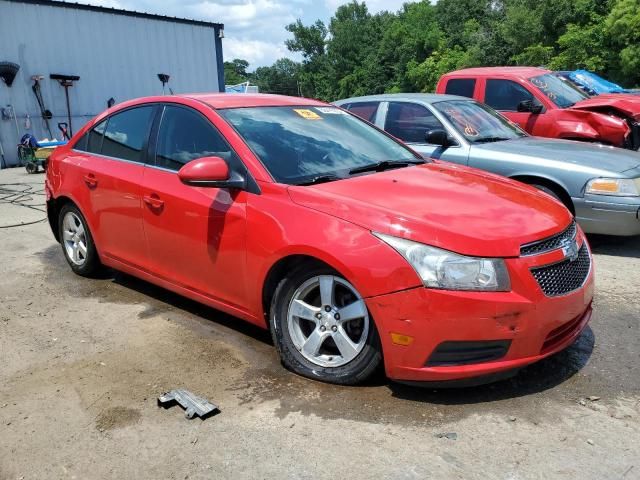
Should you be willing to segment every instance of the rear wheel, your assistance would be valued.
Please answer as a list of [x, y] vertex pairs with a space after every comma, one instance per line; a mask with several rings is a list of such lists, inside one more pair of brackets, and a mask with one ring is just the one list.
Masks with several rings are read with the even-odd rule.
[[96, 273], [100, 269], [100, 264], [98, 256], [89, 228], [83, 215], [75, 205], [68, 203], [61, 208], [58, 219], [59, 235], [60, 240], [65, 257], [71, 268], [76, 273], [83, 276], [90, 276]]
[[310, 269], [299, 269], [282, 280], [275, 292], [270, 313], [271, 329], [274, 341], [285, 367], [303, 376], [327, 382], [347, 385], [360, 383], [370, 376], [380, 364], [382, 358], [379, 337], [374, 323], [361, 296], [352, 284], [329, 268], [318, 267]]

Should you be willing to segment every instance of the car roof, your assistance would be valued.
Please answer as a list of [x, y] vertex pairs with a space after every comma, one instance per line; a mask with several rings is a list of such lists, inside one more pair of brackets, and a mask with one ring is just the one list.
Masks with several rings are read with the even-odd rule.
[[326, 103], [312, 99], [271, 94], [219, 93], [198, 93], [194, 94], [182, 94], [177, 96], [197, 100], [203, 102], [216, 109], [250, 107], [275, 106], [326, 106]]
[[337, 105], [342, 105], [355, 102], [378, 101], [404, 101], [428, 103], [430, 104], [441, 101], [452, 100], [462, 100], [473, 101], [470, 98], [462, 96], [428, 93], [396, 93], [392, 94], [384, 94], [374, 95], [355, 97], [339, 100], [333, 103]]
[[447, 73], [445, 76], [479, 76], [502, 75], [506, 75], [515, 76], [523, 78], [528, 78], [546, 73], [550, 73], [550, 70], [538, 67], [518, 66], [513, 66], [509, 67], [483, 67], [463, 69]]

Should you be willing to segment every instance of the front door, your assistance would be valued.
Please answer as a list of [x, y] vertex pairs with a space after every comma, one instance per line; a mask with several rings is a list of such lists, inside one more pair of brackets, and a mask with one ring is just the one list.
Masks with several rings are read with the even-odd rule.
[[161, 278], [174, 284], [233, 306], [241, 306], [245, 301], [245, 290], [246, 192], [227, 189], [187, 186], [178, 179], [177, 172], [183, 165], [195, 159], [207, 156], [218, 156], [230, 162], [239, 160], [233, 150], [214, 126], [202, 113], [187, 107], [175, 105], [166, 105], [162, 114], [152, 154], [154, 162], [146, 168], [143, 186], [143, 215], [146, 238], [152, 264], [152, 272]]
[[425, 158], [432, 158], [466, 165], [468, 158], [468, 150], [461, 146], [452, 138], [453, 145], [446, 147], [438, 145], [433, 145], [426, 142], [426, 133], [430, 130], [443, 130], [449, 134], [448, 130], [425, 105], [409, 102], [388, 102], [384, 127], [387, 132], [406, 143]]
[[544, 109], [541, 113], [521, 112], [518, 111], [518, 104], [524, 101], [531, 101], [535, 104], [541, 104], [525, 86], [511, 80], [503, 79], [486, 79], [485, 89], [484, 103], [498, 111], [511, 121], [515, 123], [530, 134], [535, 135], [539, 125], [545, 121], [545, 116]]

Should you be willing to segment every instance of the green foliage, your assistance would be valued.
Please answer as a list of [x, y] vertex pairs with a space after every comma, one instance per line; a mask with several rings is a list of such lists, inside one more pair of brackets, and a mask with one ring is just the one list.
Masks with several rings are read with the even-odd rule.
[[228, 85], [236, 85], [247, 81], [249, 76], [246, 70], [250, 64], [245, 60], [238, 59], [234, 59], [231, 61], [225, 61], [223, 65], [224, 65], [224, 69], [225, 83]]
[[605, 30], [613, 48], [611, 52], [619, 52], [613, 62], [620, 78], [636, 85], [640, 82], [640, 0], [617, 0], [612, 9], [605, 22]]
[[405, 4], [400, 11], [371, 14], [364, 1], [354, 0], [338, 8], [327, 24], [319, 20], [307, 26], [299, 20], [285, 27], [292, 37], [286, 41], [287, 48], [303, 57], [300, 64], [283, 58], [270, 67], [261, 67], [253, 73], [246, 73], [247, 64], [239, 60], [224, 63], [228, 84], [248, 80], [259, 85], [262, 91], [302, 95], [331, 101], [352, 96], [389, 92], [432, 91], [441, 75], [452, 70], [473, 66], [514, 65], [546, 66], [557, 70], [585, 68], [628, 86], [640, 84], [640, 0], [427, 0]]

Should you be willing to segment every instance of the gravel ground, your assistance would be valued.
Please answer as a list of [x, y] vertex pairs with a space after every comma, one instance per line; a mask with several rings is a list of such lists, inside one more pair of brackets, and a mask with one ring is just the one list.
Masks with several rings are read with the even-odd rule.
[[[363, 387], [335, 387], [297, 377], [281, 368], [268, 334], [241, 321], [131, 277], [108, 271], [102, 279], [88, 280], [72, 275], [45, 222], [0, 230], [0, 479], [205, 478], [357, 478], [540, 479], [640, 479], [640, 239], [592, 238], [597, 274], [595, 313], [589, 328], [568, 350], [528, 368], [511, 380], [478, 388], [437, 391], [403, 386], [378, 378]], [[155, 405], [159, 393], [178, 387], [188, 388], [221, 406], [221, 413], [208, 419], [187, 421], [179, 407], [163, 410]], [[43, 212], [10, 204], [0, 192], [0, 226], [42, 219]], [[44, 175], [27, 175], [23, 169], [0, 170], [0, 184], [27, 183], [39, 193]], [[44, 197], [35, 194], [22, 198], [39, 209]]]

